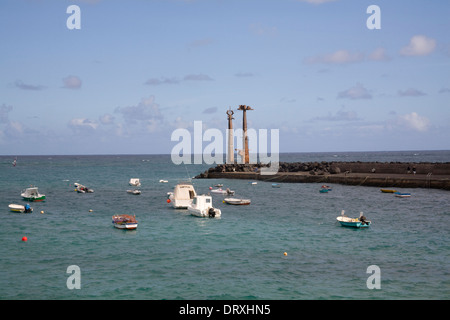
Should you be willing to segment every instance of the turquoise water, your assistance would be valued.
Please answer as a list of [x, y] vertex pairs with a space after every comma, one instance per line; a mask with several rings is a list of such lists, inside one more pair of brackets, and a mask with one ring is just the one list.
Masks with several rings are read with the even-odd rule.
[[[264, 299], [287, 300], [310, 299], [450, 299], [449, 258], [450, 192], [432, 189], [401, 189], [412, 194], [411, 198], [403, 199], [381, 193], [378, 188], [354, 186], [332, 185], [332, 191], [326, 194], [319, 193], [320, 184], [282, 184], [281, 188], [272, 188], [270, 183], [259, 182], [255, 186], [244, 180], [193, 180], [197, 193], [206, 193], [211, 185], [221, 183], [252, 201], [250, 206], [230, 206], [222, 203], [222, 196], [213, 195], [213, 201], [222, 211], [222, 219], [204, 219], [191, 216], [187, 210], [176, 210], [166, 203], [167, 195], [178, 181], [194, 176], [207, 169], [206, 165], [174, 166], [169, 156], [132, 155], [126, 156], [21, 156], [16, 167], [10, 165], [14, 157], [0, 157], [0, 213], [4, 222], [0, 229], [0, 299], [212, 299]], [[333, 159], [352, 161], [365, 158], [360, 161], [401, 161], [407, 157], [420, 161], [448, 161], [448, 152], [406, 154], [392, 153], [284, 155], [282, 161], [322, 161]], [[25, 204], [20, 196], [21, 190], [35, 184], [47, 197], [46, 202], [32, 203], [33, 214], [17, 214], [9, 211], [8, 203]], [[373, 223], [369, 229], [358, 230], [342, 227], [335, 220], [343, 208], [349, 216], [358, 216], [360, 211]], [[140, 226], [134, 232], [112, 228], [111, 215], [124, 213], [135, 214]], [[72, 265], [79, 265], [81, 289], [67, 289], [67, 268]], [[368, 289], [366, 282], [371, 274], [366, 271], [371, 264], [380, 267], [380, 289]], [[142, 195], [126, 194], [129, 178], [140, 178]], [[79, 194], [74, 191], [73, 182], [78, 182], [96, 190], [91, 194]], [[24, 235], [28, 238], [27, 242], [20, 241]], [[164, 178], [170, 183], [158, 183]]]

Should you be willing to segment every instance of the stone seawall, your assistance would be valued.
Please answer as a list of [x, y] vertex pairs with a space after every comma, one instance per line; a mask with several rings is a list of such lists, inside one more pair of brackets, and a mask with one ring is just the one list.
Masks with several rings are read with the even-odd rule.
[[261, 175], [259, 172], [260, 165], [245, 165], [239, 164], [231, 165], [227, 164], [218, 166], [198, 175], [196, 178], [209, 178], [218, 179], [222, 178], [231, 179], [245, 179], [276, 182], [307, 183], [322, 183], [329, 184], [334, 183], [352, 185], [359, 185], [381, 187], [389, 188], [393, 187], [400, 188], [432, 188], [450, 190], [450, 163], [402, 163], [356, 162], [310, 162], [308, 163], [280, 163], [279, 172], [274, 175]]

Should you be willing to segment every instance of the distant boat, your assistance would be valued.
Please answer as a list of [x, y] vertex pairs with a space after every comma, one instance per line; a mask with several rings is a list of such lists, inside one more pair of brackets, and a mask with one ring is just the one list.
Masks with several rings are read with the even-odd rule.
[[359, 228], [366, 228], [370, 226], [371, 225], [371, 221], [366, 220], [366, 217], [364, 217], [362, 212], [360, 212], [360, 217], [358, 218], [352, 218], [345, 216], [344, 212], [346, 211], [342, 210], [341, 215], [336, 218], [342, 226], [348, 227]]
[[192, 202], [188, 207], [189, 212], [193, 215], [196, 216], [200, 217], [219, 218], [221, 215], [221, 210], [212, 206], [212, 197], [207, 195], [199, 195], [195, 196]]
[[14, 212], [27, 213], [31, 213], [33, 212], [33, 208], [31, 208], [28, 204], [24, 206], [22, 205], [14, 204], [10, 204], [9, 207], [10, 211]]
[[226, 190], [220, 189], [222, 188], [214, 189], [210, 188], [210, 192], [213, 193], [225, 195], [234, 195], [235, 191], [233, 191], [227, 188]]
[[21, 195], [24, 200], [31, 201], [36, 201], [36, 202], [40, 201], [44, 201], [46, 197], [44, 194], [40, 194], [37, 187], [31, 187], [26, 189], [21, 193]]
[[167, 201], [172, 203], [173, 207], [179, 209], [187, 209], [190, 204], [191, 204], [193, 199], [197, 194], [192, 183], [188, 182], [182, 182], [176, 185], [173, 192], [168, 192], [168, 197]]
[[94, 190], [78, 183], [74, 183], [74, 184], [76, 188], [75, 190], [79, 193], [93, 193], [94, 191]]
[[160, 183], [168, 183], [168, 180], [159, 180]]
[[250, 205], [251, 201], [250, 199], [246, 199], [232, 198], [226, 198], [222, 201], [224, 202], [231, 205]]
[[136, 216], [126, 215], [128, 214], [123, 214], [121, 215], [113, 215], [112, 218], [112, 222], [115, 228], [121, 229], [125, 229], [129, 230], [136, 229], [138, 225], [138, 223], [135, 217]]
[[141, 186], [140, 180], [137, 178], [131, 178], [129, 182], [129, 185], [138, 187]]
[[141, 194], [141, 191], [139, 190], [127, 190], [127, 193], [137, 195]]
[[276, 183], [272, 183], [272, 188], [279, 188], [282, 186], [280, 184]]
[[406, 193], [396, 192], [393, 194], [397, 197], [404, 198], [411, 197], [411, 194], [410, 193]]
[[391, 189], [390, 189], [381, 189], [379, 190], [383, 193], [394, 193], [398, 191]]
[[320, 193], [328, 193], [328, 189], [322, 188], [320, 189]]

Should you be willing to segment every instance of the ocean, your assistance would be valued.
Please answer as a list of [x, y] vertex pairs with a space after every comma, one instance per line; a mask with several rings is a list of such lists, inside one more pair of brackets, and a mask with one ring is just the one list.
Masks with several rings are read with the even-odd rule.
[[[15, 156], [0, 156], [0, 213], [3, 223], [0, 229], [0, 299], [19, 300], [52, 299], [109, 300], [240, 300], [429, 299], [450, 299], [449, 239], [450, 217], [450, 195], [448, 191], [432, 189], [401, 189], [412, 194], [411, 198], [397, 198], [374, 187], [332, 185], [329, 193], [319, 193], [320, 184], [282, 183], [280, 188], [273, 188], [270, 182], [251, 183], [247, 180], [192, 179], [198, 194], [208, 193], [210, 186], [220, 183], [236, 192], [236, 196], [252, 199], [250, 206], [231, 206], [223, 203], [223, 196], [213, 194], [213, 203], [223, 211], [220, 219], [199, 218], [190, 215], [187, 210], [174, 209], [166, 202], [167, 196], [178, 182], [195, 176], [214, 165], [174, 165], [169, 155], [72, 155], [68, 156], [17, 156], [17, 166], [12, 165]], [[405, 151], [399, 152], [302, 153], [282, 154], [279, 161], [323, 161], [450, 162], [450, 151]], [[25, 204], [20, 195], [22, 190], [31, 185], [37, 186], [47, 201], [30, 203], [34, 210], [32, 214], [11, 213], [8, 207], [10, 203]], [[350, 216], [358, 217], [361, 211], [373, 223], [368, 229], [353, 229], [340, 226], [336, 219], [342, 209]], [[139, 224], [137, 230], [120, 230], [112, 227], [111, 218], [115, 214], [134, 214]], [[139, 178], [142, 184], [140, 195], [127, 194], [130, 178]], [[94, 193], [81, 194], [74, 191], [75, 181], [94, 189]], [[78, 272], [72, 272], [71, 266], [78, 266]], [[78, 282], [79, 289], [70, 286]]]

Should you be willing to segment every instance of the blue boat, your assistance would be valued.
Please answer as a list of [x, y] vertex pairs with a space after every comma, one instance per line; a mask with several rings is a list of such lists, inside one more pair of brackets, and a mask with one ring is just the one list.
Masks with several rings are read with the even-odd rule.
[[327, 193], [328, 191], [328, 189], [322, 188], [321, 190], [320, 188], [320, 193]]
[[396, 192], [393, 194], [397, 197], [406, 198], [406, 197], [410, 197], [411, 195], [410, 193], [406, 193]]
[[366, 219], [361, 211], [360, 216], [359, 218], [352, 218], [345, 216], [344, 212], [346, 211], [342, 210], [341, 215], [336, 218], [342, 226], [348, 227], [359, 228], [367, 228], [371, 225], [371, 221], [366, 220]]
[[280, 184], [276, 183], [272, 183], [272, 187], [275, 188], [280, 188]]

